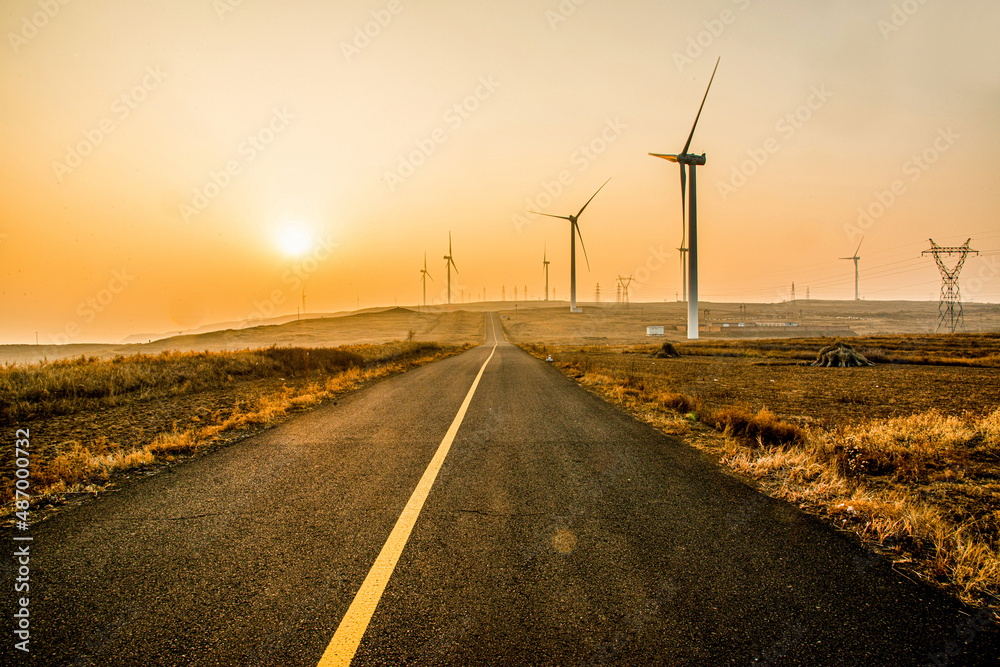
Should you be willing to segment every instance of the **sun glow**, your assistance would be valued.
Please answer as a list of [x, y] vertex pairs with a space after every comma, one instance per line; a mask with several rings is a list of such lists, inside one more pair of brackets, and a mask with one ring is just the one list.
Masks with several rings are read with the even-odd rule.
[[291, 223], [285, 225], [277, 231], [277, 243], [280, 249], [286, 254], [294, 256], [300, 256], [306, 253], [312, 248], [314, 240], [312, 232], [302, 224], [298, 223]]

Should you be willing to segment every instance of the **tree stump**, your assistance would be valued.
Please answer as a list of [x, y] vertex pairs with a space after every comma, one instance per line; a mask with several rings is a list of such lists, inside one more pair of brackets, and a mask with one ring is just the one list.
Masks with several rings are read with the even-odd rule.
[[873, 366], [876, 365], [867, 359], [862, 355], [855, 351], [853, 347], [843, 342], [837, 341], [833, 345], [827, 346], [821, 349], [815, 362], [812, 363], [813, 366], [828, 367], [850, 367]]
[[681, 355], [670, 342], [664, 342], [660, 349], [655, 352], [651, 355], [654, 358], [679, 358]]

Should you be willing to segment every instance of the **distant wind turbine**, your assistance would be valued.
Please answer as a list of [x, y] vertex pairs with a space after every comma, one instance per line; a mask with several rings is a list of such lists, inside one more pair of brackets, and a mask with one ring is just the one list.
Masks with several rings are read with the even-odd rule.
[[425, 250], [424, 265], [422, 270], [420, 271], [421, 275], [421, 279], [423, 286], [423, 304], [426, 308], [427, 303], [426, 298], [426, 279], [430, 277], [433, 282], [433, 278], [429, 274], [427, 267], [427, 259], [426, 252]]
[[575, 260], [575, 243], [577, 234], [580, 234], [580, 240], [589, 271], [589, 261], [582, 238], [582, 234], [579, 229], [578, 219], [585, 209], [593, 199], [600, 191], [611, 179], [609, 178], [594, 194], [584, 205], [576, 215], [562, 216], [532, 211], [529, 212], [541, 215], [568, 220], [570, 222], [571, 240], [570, 266], [571, 270], [571, 280], [570, 284], [571, 288], [571, 313], [578, 313], [583, 311], [576, 307], [576, 283]]
[[453, 261], [451, 233], [449, 230], [449, 253], [442, 258], [446, 260], [447, 276], [447, 303], [451, 305], [450, 280], [450, 274], [453, 266], [457, 275], [458, 274], [457, 267]]
[[853, 260], [855, 268], [855, 300], [860, 300], [859, 283], [859, 267], [858, 263], [860, 259], [858, 253], [864, 237], [863, 236], [854, 254], [850, 257], [843, 257], [838, 259], [847, 260]]
[[697, 155], [688, 153], [697, 124], [719, 63], [718, 59], [690, 133], [680, 154], [665, 154], [649, 153], [649, 155], [680, 164], [680, 175], [682, 199], [682, 224], [685, 216], [687, 178], [685, 165], [690, 165], [690, 206], [688, 212], [688, 247], [684, 248], [683, 235], [680, 250], [683, 265], [685, 253], [688, 253], [687, 267], [688, 271], [687, 299], [688, 303], [688, 339], [694, 340], [699, 338], [698, 323], [698, 283], [697, 260], [697, 203], [696, 166], [707, 164], [705, 154]]
[[547, 301], [549, 300], [549, 265], [550, 263], [547, 259], [547, 244], [543, 248], [543, 268], [545, 276], [545, 296], [544, 300]]

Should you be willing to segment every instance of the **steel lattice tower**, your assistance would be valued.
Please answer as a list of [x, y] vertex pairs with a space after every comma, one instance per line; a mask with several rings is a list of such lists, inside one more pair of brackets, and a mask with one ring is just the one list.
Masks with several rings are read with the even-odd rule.
[[[971, 237], [962, 246], [952, 247], [943, 247], [938, 245], [930, 238], [931, 249], [923, 251], [923, 255], [933, 255], [942, 276], [942, 283], [937, 330], [940, 331], [942, 327], [947, 327], [952, 334], [958, 328], [964, 329], [964, 319], [959, 286], [959, 275], [969, 253], [978, 255], [978, 251], [972, 250], [969, 245]], [[943, 256], [959, 255], [959, 259], [954, 268], [950, 269], [944, 264]]]

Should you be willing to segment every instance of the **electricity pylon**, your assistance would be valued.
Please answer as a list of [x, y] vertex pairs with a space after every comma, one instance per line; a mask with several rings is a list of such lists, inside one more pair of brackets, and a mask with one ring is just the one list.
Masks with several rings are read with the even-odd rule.
[[[959, 274], [969, 254], [980, 254], [969, 246], [971, 237], [962, 246], [954, 247], [943, 247], [938, 245], [930, 238], [931, 249], [923, 251], [922, 255], [933, 255], [942, 276], [942, 283], [937, 330], [940, 331], [942, 327], [947, 327], [952, 334], [958, 328], [964, 329], [964, 319], [959, 286]], [[955, 267], [949, 270], [944, 263], [943, 257], [957, 254], [959, 258]]]

